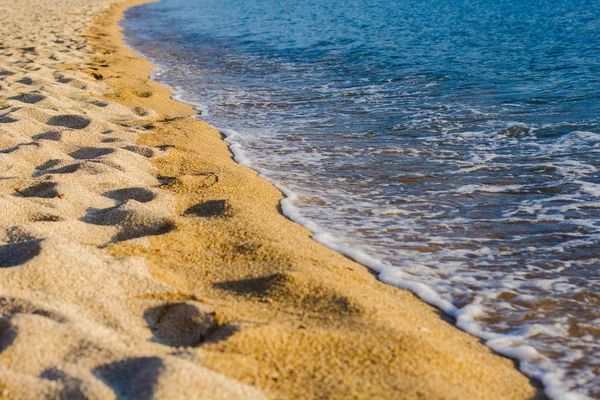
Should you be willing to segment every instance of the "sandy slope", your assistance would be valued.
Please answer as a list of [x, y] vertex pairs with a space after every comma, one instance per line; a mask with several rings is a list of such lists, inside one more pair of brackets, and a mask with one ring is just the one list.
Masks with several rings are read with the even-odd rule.
[[217, 131], [189, 116], [193, 110], [170, 100], [168, 90], [148, 80], [149, 64], [123, 47], [115, 24], [124, 5], [115, 6], [87, 32], [93, 16], [109, 6], [110, 0], [0, 0], [0, 341], [0, 398], [171, 398], [175, 399], [332, 398], [387, 398], [526, 399], [537, 393], [509, 360], [494, 355], [476, 340], [454, 328], [411, 294], [379, 283], [362, 267], [310, 240], [309, 232], [281, 216], [276, 210], [281, 194], [253, 172], [235, 163]]

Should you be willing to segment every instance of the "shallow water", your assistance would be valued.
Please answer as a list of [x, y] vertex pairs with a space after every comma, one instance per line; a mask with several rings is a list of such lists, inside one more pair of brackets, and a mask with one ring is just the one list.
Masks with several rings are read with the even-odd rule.
[[600, 86], [600, 2], [561, 0], [504, 1], [346, 0], [267, 1], [249, 0], [165, 0], [129, 9], [124, 22], [128, 44], [163, 67], [154, 78], [176, 89], [178, 98], [197, 106], [202, 118], [225, 132], [238, 160], [252, 166], [281, 187], [289, 197], [283, 211], [316, 232], [315, 238], [373, 268], [384, 282], [410, 289], [457, 318], [458, 326], [483, 338], [491, 348], [520, 359], [521, 370], [543, 381], [552, 398], [600, 398]]

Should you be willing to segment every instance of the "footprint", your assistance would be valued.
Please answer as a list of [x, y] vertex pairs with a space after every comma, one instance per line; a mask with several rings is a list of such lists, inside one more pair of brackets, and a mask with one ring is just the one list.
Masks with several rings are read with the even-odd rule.
[[61, 132], [55, 131], [50, 131], [42, 133], [33, 136], [32, 138], [35, 140], [45, 140], [60, 141], [62, 136]]
[[161, 214], [152, 211], [146, 208], [140, 203], [134, 200], [128, 200], [118, 206], [105, 209], [88, 208], [86, 215], [82, 219], [83, 222], [104, 226], [117, 226], [120, 231], [111, 239], [115, 242], [123, 241], [140, 237], [164, 234], [176, 229], [176, 225], [167, 217]]
[[[108, 171], [113, 172], [116, 168], [102, 163], [98, 161], [90, 160], [82, 160], [66, 165], [54, 169], [34, 171], [33, 176], [41, 176], [47, 174], [68, 174], [81, 173], [87, 175], [96, 175], [104, 173]], [[66, 161], [68, 160], [62, 160], [63, 162]]]
[[133, 146], [125, 146], [124, 149], [129, 151], [140, 155], [147, 158], [151, 158], [155, 156], [157, 152], [156, 150], [150, 147], [142, 146], [135, 146], [131, 145]]
[[360, 307], [350, 298], [336, 289], [314, 281], [308, 275], [292, 273], [276, 273], [264, 276], [252, 277], [238, 280], [217, 282], [213, 284], [213, 287], [236, 295], [262, 301], [275, 298], [282, 304], [289, 305], [308, 313], [317, 313], [323, 315], [359, 315], [364, 313], [364, 309]]
[[41, 250], [41, 240], [37, 239], [29, 241], [0, 245], [0, 268], [15, 267], [23, 264], [38, 256]]
[[97, 158], [114, 153], [115, 149], [110, 148], [92, 147], [83, 147], [74, 152], [68, 154], [73, 158], [81, 160], [86, 159], [92, 159]]
[[37, 103], [46, 99], [46, 96], [43, 95], [38, 93], [24, 93], [17, 96], [14, 96], [7, 99], [10, 100], [15, 100], [24, 103], [29, 104], [33, 104]]
[[21, 79], [15, 82], [17, 82], [25, 85], [29, 85], [33, 84], [33, 80], [32, 79], [28, 77], [25, 77]]
[[68, 83], [72, 81], [72, 79], [68, 78], [65, 77], [62, 73], [58, 72], [54, 72], [53, 76], [57, 82], [65, 84], [66, 83]]
[[77, 89], [83, 90], [87, 90], [88, 89], [88, 85], [76, 79], [70, 79], [68, 83], [71, 86]]
[[63, 323], [67, 322], [67, 318], [60, 314], [54, 311], [44, 309], [43, 307], [26, 300], [18, 298], [4, 297], [0, 297], [0, 315], [3, 317], [9, 317], [18, 314], [26, 314], [43, 316], [59, 323]]
[[77, 172], [79, 170], [86, 170], [86, 169], [90, 170], [91, 168], [87, 165], [83, 163], [80, 162], [67, 165], [63, 167], [51, 170], [45, 170], [44, 173], [53, 174], [69, 174]]
[[148, 98], [152, 96], [152, 92], [146, 91], [137, 91], [139, 92], [134, 92], [134, 95], [141, 98]]
[[134, 188], [129, 188], [114, 190], [104, 193], [104, 196], [119, 201], [123, 202], [129, 200], [135, 200], [141, 203], [146, 203], [151, 201], [156, 198], [156, 194], [152, 191], [146, 188], [142, 188], [132, 187]]
[[60, 385], [59, 398], [66, 399], [87, 399], [88, 397], [81, 389], [84, 385], [83, 381], [67, 374], [63, 371], [56, 368], [48, 368], [41, 373], [40, 377], [44, 379], [59, 383]]
[[36, 170], [47, 170], [55, 167], [61, 164], [62, 160], [58, 159], [52, 159], [36, 167]]
[[137, 357], [100, 366], [93, 370], [94, 375], [103, 381], [111, 388], [118, 398], [129, 399], [150, 399], [154, 398], [154, 388], [158, 383], [159, 378], [165, 368], [164, 362], [159, 357]]
[[107, 107], [110, 104], [107, 102], [97, 100], [95, 101], [91, 101], [90, 104], [94, 105], [101, 108]]
[[80, 115], [56, 115], [58, 116], [53, 116], [45, 123], [52, 126], [60, 126], [69, 128], [74, 129], [83, 129], [90, 125], [91, 121], [87, 118]]
[[124, 241], [147, 236], [152, 236], [165, 234], [176, 229], [176, 225], [171, 221], [160, 218], [155, 218], [147, 216], [143, 216], [142, 218], [134, 218], [125, 220], [120, 226], [121, 230], [112, 238], [114, 242]]
[[230, 292], [238, 295], [249, 295], [261, 297], [266, 295], [285, 284], [287, 277], [285, 274], [278, 273], [255, 278], [248, 278], [235, 281], [227, 281], [214, 283], [212, 287]]
[[56, 222], [64, 220], [59, 216], [50, 214], [37, 214], [39, 215], [34, 215], [30, 218], [32, 222]]
[[54, 198], [59, 196], [57, 189], [57, 182], [42, 182], [22, 190], [18, 190], [17, 192], [22, 195], [26, 197], [51, 198]]
[[11, 324], [9, 319], [5, 318], [0, 318], [0, 352], [2, 352], [11, 346], [16, 339], [18, 334], [16, 328]]
[[226, 200], [213, 200], [201, 203], [200, 203], [188, 208], [184, 213], [186, 215], [193, 215], [201, 217], [219, 217], [224, 215], [227, 209], [227, 205]]
[[166, 345], [176, 347], [195, 346], [199, 344], [212, 333], [217, 330], [218, 326], [214, 318], [214, 312], [199, 307], [193, 304], [183, 303], [171, 303], [147, 309], [144, 313], [144, 318], [154, 336], [153, 340]]
[[0, 114], [0, 123], [13, 123], [18, 121], [18, 120], [11, 117], [10, 115], [12, 111], [9, 111], [9, 112], [2, 114]]
[[30, 143], [23, 143], [13, 147], [7, 149], [1, 150], [0, 149], [0, 153], [7, 154], [9, 154], [23, 148], [27, 146], [32, 146], [38, 148], [39, 148], [40, 145], [38, 143], [32, 142]]
[[137, 107], [133, 107], [132, 110], [136, 115], [143, 117], [143, 116], [147, 116], [149, 113], [147, 110], [142, 107], [136, 106]]

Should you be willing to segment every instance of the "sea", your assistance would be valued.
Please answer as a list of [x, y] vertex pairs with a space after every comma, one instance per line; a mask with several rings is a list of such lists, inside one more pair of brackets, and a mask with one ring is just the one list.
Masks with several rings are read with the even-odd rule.
[[153, 79], [172, 88], [177, 99], [196, 106], [200, 117], [223, 132], [237, 161], [254, 169], [284, 191], [283, 213], [312, 230], [317, 240], [371, 268], [383, 282], [409, 290], [454, 318], [458, 327], [481, 338], [491, 349], [515, 359], [523, 373], [541, 382], [550, 399], [600, 399], [600, 2], [587, 0], [164, 0], [128, 9], [123, 25], [128, 45], [158, 65]]

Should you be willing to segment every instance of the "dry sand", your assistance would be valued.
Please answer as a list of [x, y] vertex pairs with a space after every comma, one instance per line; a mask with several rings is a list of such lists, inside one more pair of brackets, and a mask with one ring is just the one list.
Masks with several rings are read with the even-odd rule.
[[277, 209], [282, 194], [251, 170], [235, 163], [218, 131], [192, 117], [192, 108], [170, 100], [169, 90], [148, 80], [150, 64], [123, 46], [116, 23], [126, 5], [143, 1], [116, 3], [91, 26], [93, 18], [109, 6], [112, 0], [0, 0], [0, 398], [28, 399], [63, 398], [252, 399], [256, 398], [525, 399], [542, 396], [509, 360], [495, 355], [475, 338], [456, 329], [437, 312], [410, 293], [379, 283], [365, 268], [314, 242], [307, 230], [283, 217]]

